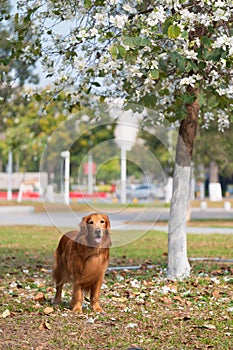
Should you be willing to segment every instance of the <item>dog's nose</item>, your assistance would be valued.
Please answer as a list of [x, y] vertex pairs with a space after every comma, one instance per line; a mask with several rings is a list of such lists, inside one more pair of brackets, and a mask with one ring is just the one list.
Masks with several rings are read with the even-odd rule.
[[100, 228], [96, 228], [95, 231], [95, 233], [98, 239], [101, 235], [101, 229]]

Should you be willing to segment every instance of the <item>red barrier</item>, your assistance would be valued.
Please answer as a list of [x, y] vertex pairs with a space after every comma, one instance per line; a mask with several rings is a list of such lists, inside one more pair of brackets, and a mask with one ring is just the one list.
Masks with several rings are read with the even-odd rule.
[[[95, 192], [92, 194], [85, 193], [81, 192], [76, 192], [72, 191], [74, 192], [70, 192], [70, 198], [93, 198], [107, 198], [108, 193], [104, 192]], [[27, 191], [29, 192], [23, 192], [23, 197], [21, 197], [25, 200], [26, 199], [36, 199], [40, 198], [40, 194], [37, 192], [33, 192]], [[7, 192], [0, 192], [0, 199], [7, 199]], [[19, 193], [13, 192], [12, 195], [12, 199], [17, 200], [18, 194]]]

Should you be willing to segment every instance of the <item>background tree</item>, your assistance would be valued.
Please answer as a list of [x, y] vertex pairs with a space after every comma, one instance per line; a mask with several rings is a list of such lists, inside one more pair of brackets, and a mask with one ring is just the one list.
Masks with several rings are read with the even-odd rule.
[[[30, 90], [23, 90], [21, 91], [15, 92], [11, 99], [11, 104], [6, 104], [4, 111], [4, 129], [5, 141], [2, 145], [2, 150], [3, 154], [7, 153], [10, 148], [13, 152], [15, 167], [14, 165], [14, 170], [19, 171], [39, 171], [40, 160], [45, 147], [52, 132], [66, 119], [68, 115], [67, 111], [64, 107], [64, 101], [50, 102], [46, 109], [46, 115], [42, 110], [40, 100], [30, 99]], [[46, 91], [41, 92], [41, 99], [43, 98], [44, 103], [46, 104]]]
[[[190, 268], [187, 257], [186, 240], [186, 226], [185, 213], [188, 207], [193, 146], [198, 118], [202, 119], [205, 124], [212, 115], [221, 130], [228, 126], [232, 117], [232, 55], [233, 51], [232, 30], [232, 11], [233, 5], [231, 0], [221, 1], [206, 0], [186, 1], [157, 0], [144, 2], [140, 0], [121, 2], [114, 0], [82, 1], [70, 0], [65, 3], [61, 1], [48, 1], [41, 6], [28, 0], [21, 0], [19, 4], [20, 10], [16, 21], [33, 23], [40, 40], [38, 55], [42, 55], [44, 67], [50, 76], [57, 78], [55, 84], [57, 92], [67, 88], [70, 106], [79, 103], [81, 95], [92, 92], [102, 95], [102, 99], [107, 96], [120, 96], [129, 101], [155, 109], [155, 118], [162, 123], [163, 119], [180, 122], [174, 177], [174, 189], [169, 222], [168, 261], [168, 277], [173, 278], [189, 276]], [[21, 51], [16, 47], [15, 54]]]
[[197, 133], [197, 136], [195, 141], [194, 154], [195, 167], [198, 168], [198, 166], [203, 166], [207, 169], [209, 177], [209, 181], [214, 183], [219, 182], [220, 176], [224, 178], [232, 178], [233, 174], [233, 161], [232, 157], [233, 141], [233, 130], [232, 126], [223, 133], [216, 133], [213, 126], [207, 129], [200, 128]]
[[[34, 34], [32, 33], [30, 23], [27, 22], [27, 28], [25, 28], [25, 24], [21, 23], [17, 20], [18, 16], [16, 15], [14, 19], [10, 15], [11, 10], [10, 1], [6, 0], [2, 0], [0, 8], [0, 117], [0, 131], [4, 129], [7, 124], [7, 119], [11, 118], [9, 106], [13, 104], [14, 94], [17, 94], [24, 85], [30, 83], [37, 84], [39, 80], [36, 72], [35, 74], [35, 65], [36, 61], [35, 56], [32, 55], [33, 46], [35, 45], [36, 41]], [[7, 114], [5, 111], [6, 104], [9, 103]], [[27, 51], [30, 47], [30, 54], [27, 55]], [[17, 46], [17, 56], [15, 52]]]

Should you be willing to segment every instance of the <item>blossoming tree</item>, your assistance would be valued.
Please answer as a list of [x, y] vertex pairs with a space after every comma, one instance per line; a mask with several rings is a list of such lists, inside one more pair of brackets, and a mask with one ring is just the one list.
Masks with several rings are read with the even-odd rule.
[[81, 94], [90, 92], [98, 94], [103, 99], [107, 96], [120, 96], [128, 101], [154, 109], [157, 120], [162, 123], [164, 119], [180, 122], [179, 137], [177, 145], [173, 195], [169, 224], [168, 261], [168, 277], [177, 278], [188, 276], [190, 271], [186, 250], [186, 229], [185, 216], [189, 203], [191, 164], [195, 132], [198, 121], [206, 128], [212, 120], [217, 120], [219, 132], [229, 126], [232, 116], [233, 87], [232, 80], [233, 40], [233, 5], [232, 0], [130, 0], [126, 1], [110, 0], [69, 0], [65, 2], [60, 0], [35, 1], [29, 0], [18, 0], [18, 12], [15, 17], [16, 29], [21, 36], [16, 37], [16, 41], [21, 40], [26, 32], [28, 22], [34, 25], [35, 39], [34, 47], [24, 47], [13, 40], [15, 57], [20, 54], [22, 60], [27, 61], [33, 56], [40, 57], [47, 75], [55, 78], [55, 89], [59, 96], [59, 91], [67, 90], [67, 99], [71, 106], [79, 103]]

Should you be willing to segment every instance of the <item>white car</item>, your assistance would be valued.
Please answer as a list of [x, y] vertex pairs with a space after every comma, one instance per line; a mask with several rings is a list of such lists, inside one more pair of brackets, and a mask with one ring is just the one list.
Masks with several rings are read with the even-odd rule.
[[[127, 202], [131, 202], [133, 200], [134, 196], [134, 192], [135, 190], [133, 186], [127, 184], [126, 187], [126, 198]], [[121, 198], [121, 187], [119, 187], [121, 186], [117, 187], [116, 192], [116, 196], [118, 199], [119, 201]]]
[[136, 198], [140, 200], [148, 200], [161, 199], [165, 198], [165, 194], [163, 188], [155, 186], [156, 185], [150, 184], [143, 184], [137, 186], [135, 190], [134, 188], [133, 194], [133, 198]]

